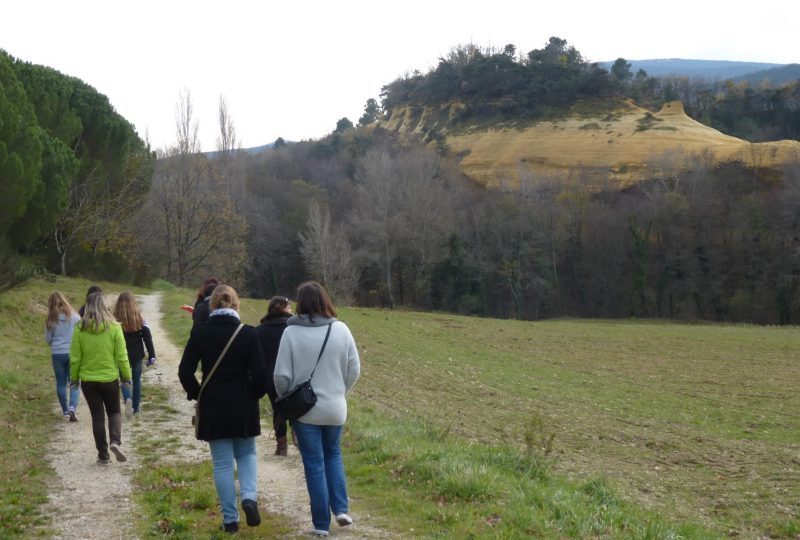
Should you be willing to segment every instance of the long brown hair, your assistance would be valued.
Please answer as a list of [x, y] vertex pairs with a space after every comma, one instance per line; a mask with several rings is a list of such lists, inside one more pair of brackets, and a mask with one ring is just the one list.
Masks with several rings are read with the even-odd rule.
[[134, 332], [140, 330], [144, 325], [144, 319], [133, 294], [129, 290], [120, 294], [115, 305], [113, 315], [121, 324], [124, 332]]
[[336, 317], [336, 312], [334, 307], [328, 294], [322, 285], [314, 281], [308, 281], [303, 283], [298, 287], [297, 304], [296, 311], [297, 315], [307, 315], [312, 322], [314, 321], [314, 316], [318, 315], [329, 318]]
[[50, 296], [48, 300], [48, 313], [46, 321], [46, 327], [48, 330], [52, 330], [59, 324], [59, 315], [63, 313], [68, 320], [71, 317], [75, 311], [62, 293], [58, 291], [54, 291]]
[[100, 333], [108, 329], [109, 325], [116, 322], [106, 303], [104, 295], [100, 292], [96, 292], [88, 295], [81, 324], [81, 330], [88, 331], [94, 333]]

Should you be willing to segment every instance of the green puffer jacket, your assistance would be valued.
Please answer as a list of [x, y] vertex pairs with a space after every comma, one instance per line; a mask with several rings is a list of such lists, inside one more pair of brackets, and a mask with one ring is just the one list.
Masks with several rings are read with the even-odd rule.
[[131, 370], [127, 355], [126, 345], [121, 325], [117, 323], [111, 323], [107, 329], [99, 333], [94, 333], [88, 330], [82, 330], [80, 323], [76, 326], [73, 336], [70, 351], [70, 381], [111, 382], [120, 379], [124, 381], [130, 381], [132, 377]]

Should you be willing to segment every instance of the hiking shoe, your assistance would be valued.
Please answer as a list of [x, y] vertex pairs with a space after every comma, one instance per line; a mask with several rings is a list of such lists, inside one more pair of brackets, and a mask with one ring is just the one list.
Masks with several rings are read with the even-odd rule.
[[329, 533], [328, 531], [316, 529], [311, 529], [313, 530], [309, 531], [309, 535], [316, 537], [326, 537], [330, 534]]
[[67, 413], [70, 422], [77, 422], [78, 420], [76, 414], [76, 412], [74, 408], [70, 408]]
[[106, 458], [100, 457], [98, 457], [97, 460], [97, 464], [100, 465], [109, 465], [110, 463], [110, 457], [104, 457]]
[[132, 418], [133, 412], [132, 400], [130, 398], [126, 398], [128, 399], [125, 399], [125, 417], [129, 419]]
[[117, 443], [112, 443], [110, 446], [110, 451], [115, 454], [116, 460], [119, 462], [123, 462], [127, 461], [127, 458]]
[[238, 532], [239, 528], [239, 526], [238, 522], [233, 522], [229, 523], [224, 523], [221, 527], [220, 525], [220, 530], [226, 532], [224, 533], [234, 534]]
[[346, 513], [340, 513], [335, 516], [335, 520], [339, 526], [348, 526], [353, 524], [353, 519]]
[[246, 517], [246, 521], [247, 525], [252, 527], [257, 526], [261, 523], [261, 519], [259, 513], [258, 507], [256, 501], [249, 499], [245, 499], [241, 501], [241, 505]]
[[70, 420], [70, 416], [68, 411], [64, 411], [62, 414], [62, 416], [64, 419], [65, 420]]

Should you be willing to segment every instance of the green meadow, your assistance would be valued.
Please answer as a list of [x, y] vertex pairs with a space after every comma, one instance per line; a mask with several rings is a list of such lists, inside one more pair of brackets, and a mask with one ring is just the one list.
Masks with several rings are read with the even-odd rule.
[[[432, 313], [345, 308], [338, 315], [352, 329], [362, 357], [362, 377], [354, 392], [343, 444], [354, 513], [370, 514], [376, 525], [403, 538], [717, 538], [725, 536], [795, 538], [800, 532], [800, 357], [800, 329], [655, 321], [565, 320], [534, 322], [482, 319]], [[39, 342], [44, 315], [40, 307], [54, 287], [80, 298], [88, 282], [60, 279], [57, 283], [35, 281], [0, 295], [3, 324], [0, 335], [7, 354], [0, 358], [0, 405], [5, 428], [1, 432], [0, 535], [20, 535], [33, 524], [46, 527], [47, 519], [39, 513], [49, 472], [44, 456], [53, 398], [48, 350]], [[209, 471], [165, 467], [140, 472], [135, 479], [145, 493], [137, 499], [147, 517], [170, 512], [170, 528], [142, 520], [142, 536], [190, 537], [200, 531], [191, 524], [215, 505]], [[178, 306], [193, 302], [193, 291], [162, 286], [164, 322], [177, 345], [183, 346], [191, 320]], [[266, 307], [266, 301], [243, 299], [242, 313], [244, 321], [256, 324]], [[192, 504], [163, 506], [173, 484], [179, 484]], [[139, 450], [147, 453], [171, 442], [151, 440]], [[23, 471], [28, 481], [15, 480]], [[205, 518], [210, 531], [215, 519]]]

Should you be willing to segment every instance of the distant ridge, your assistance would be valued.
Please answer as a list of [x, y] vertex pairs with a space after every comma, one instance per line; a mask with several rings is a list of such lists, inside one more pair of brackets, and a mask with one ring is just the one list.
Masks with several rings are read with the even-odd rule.
[[[241, 151], [247, 153], [251, 155], [256, 155], [261, 153], [274, 147], [274, 143], [269, 143], [260, 146], [238, 149]], [[220, 152], [216, 151], [212, 151], [208, 152], [204, 152], [205, 156], [210, 159], [214, 159], [218, 156]], [[292, 144], [292, 141], [284, 141], [288, 144]]]
[[752, 85], [758, 84], [766, 80], [775, 85], [779, 85], [790, 82], [795, 81], [800, 79], [800, 64], [794, 63], [750, 73], [746, 75], [734, 78], [735, 82], [747, 81]]
[[[707, 60], [673, 58], [670, 59], [627, 60], [631, 65], [631, 72], [635, 73], [640, 69], [644, 69], [648, 75], [660, 77], [672, 75], [713, 80], [719, 79], [723, 80], [746, 76], [746, 75], [771, 69], [785, 67], [785, 64], [754, 62]], [[606, 68], [610, 68], [613, 62], [600, 62], [600, 65]]]

